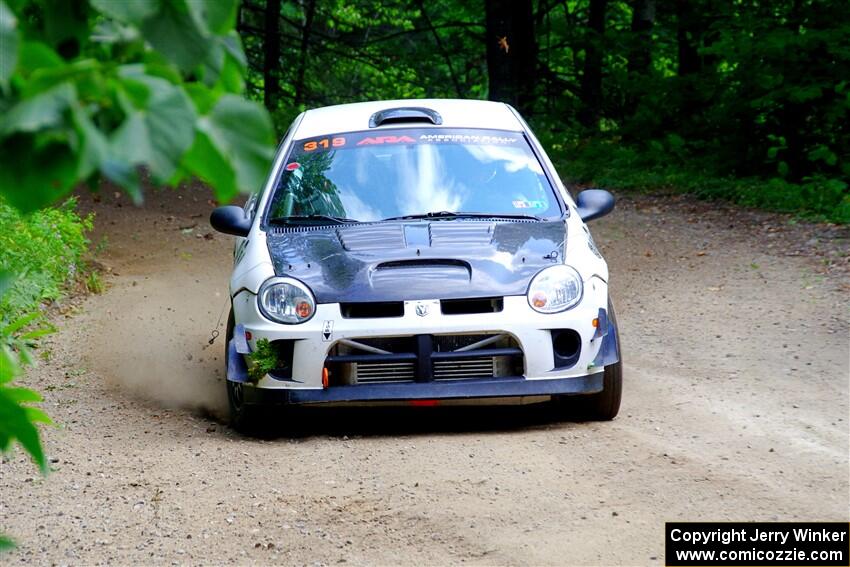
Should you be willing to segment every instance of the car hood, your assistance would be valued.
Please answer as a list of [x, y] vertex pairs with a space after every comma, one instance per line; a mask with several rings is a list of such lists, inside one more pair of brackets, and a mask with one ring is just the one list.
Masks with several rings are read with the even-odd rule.
[[563, 260], [567, 227], [563, 221], [507, 221], [451, 220], [371, 223], [331, 226], [291, 227], [271, 227], [267, 235], [267, 243], [276, 275], [296, 278], [310, 287], [319, 303], [399, 301], [429, 299], [455, 299], [526, 294], [530, 279], [543, 268]]

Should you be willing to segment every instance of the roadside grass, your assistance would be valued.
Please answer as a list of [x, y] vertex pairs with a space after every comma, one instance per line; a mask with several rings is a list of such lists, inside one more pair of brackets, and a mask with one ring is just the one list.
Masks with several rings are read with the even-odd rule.
[[544, 145], [551, 149], [550, 155], [554, 156], [559, 171], [567, 182], [625, 191], [643, 191], [648, 192], [661, 190], [692, 194], [700, 198], [730, 201], [744, 206], [785, 213], [792, 213], [809, 220], [842, 224], [850, 223], [850, 193], [846, 181], [821, 177], [806, 178], [800, 183], [794, 183], [782, 178], [736, 177], [717, 174], [719, 168], [707, 160], [701, 160], [687, 152], [675, 139], [657, 142], [642, 150], [611, 140], [594, 140], [577, 143], [549, 143], [544, 138]]
[[81, 283], [89, 291], [97, 293], [103, 289], [99, 275], [88, 267], [84, 259], [90, 246], [86, 233], [92, 228], [93, 216], [81, 217], [76, 211], [76, 200], [70, 199], [62, 205], [38, 211], [29, 215], [23, 215], [4, 202], [0, 200], [0, 272], [12, 275], [12, 283], [0, 299], [0, 321], [12, 321], [25, 314], [40, 311], [41, 306], [47, 302], [57, 301], [73, 286]]
[[[35, 353], [41, 338], [55, 330], [46, 317], [44, 305], [58, 300], [74, 286], [93, 292], [104, 289], [98, 275], [87, 267], [84, 257], [88, 253], [89, 241], [86, 234], [92, 227], [92, 216], [82, 217], [75, 212], [76, 202], [71, 198], [61, 206], [43, 209], [25, 216], [0, 199], [0, 452], [5, 453], [11, 450], [13, 442], [17, 441], [31, 457], [43, 474], [50, 469], [39, 438], [37, 424], [53, 424], [48, 415], [37, 404], [43, 400], [36, 391], [16, 385], [14, 381], [37, 362], [36, 355], [42, 360], [50, 360], [50, 350]], [[0, 551], [13, 547], [15, 542], [0, 533]]]

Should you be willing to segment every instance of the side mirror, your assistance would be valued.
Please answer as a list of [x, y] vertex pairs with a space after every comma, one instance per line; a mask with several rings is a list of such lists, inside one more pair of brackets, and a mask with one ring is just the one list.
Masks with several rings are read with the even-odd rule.
[[212, 211], [210, 218], [210, 224], [216, 230], [223, 233], [243, 237], [247, 236], [251, 227], [251, 220], [247, 218], [242, 207], [231, 205], [218, 207]]
[[606, 215], [614, 209], [615, 203], [615, 198], [610, 192], [600, 189], [587, 189], [578, 194], [576, 201], [578, 214], [583, 221], [588, 221], [596, 219]]

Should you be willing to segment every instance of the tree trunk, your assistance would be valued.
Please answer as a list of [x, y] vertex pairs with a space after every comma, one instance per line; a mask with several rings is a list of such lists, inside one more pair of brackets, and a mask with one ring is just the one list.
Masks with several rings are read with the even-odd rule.
[[264, 49], [263, 68], [264, 90], [264, 101], [266, 108], [272, 111], [276, 108], [280, 94], [279, 77], [279, 63], [281, 43], [279, 20], [281, 4], [281, 0], [267, 0], [265, 12]]
[[678, 76], [684, 76], [700, 72], [702, 67], [698, 49], [701, 42], [701, 36], [700, 15], [696, 12], [692, 0], [676, 0], [678, 59]]
[[316, 0], [308, 0], [305, 13], [304, 25], [302, 29], [299, 62], [295, 84], [294, 105], [297, 109], [305, 98], [305, 76], [309, 55], [309, 43], [315, 14]]
[[678, 121], [680, 126], [697, 132], [699, 124], [698, 117], [701, 113], [703, 108], [702, 94], [699, 89], [703, 63], [698, 49], [702, 46], [704, 25], [701, 19], [700, 6], [695, 4], [693, 0], [676, 0], [679, 90], [680, 101]]
[[605, 25], [605, 16], [607, 0], [591, 0], [590, 4], [585, 47], [584, 69], [581, 81], [581, 96], [583, 107], [579, 114], [579, 119], [582, 124], [588, 127], [596, 126], [600, 116], [602, 104], [602, 66], [603, 58], [602, 43]]
[[537, 46], [534, 35], [534, 22], [532, 0], [485, 0], [485, 36], [490, 100], [505, 102], [514, 106], [523, 114], [528, 115], [532, 114], [535, 99]]
[[631, 24], [632, 43], [629, 55], [628, 66], [629, 75], [646, 74], [652, 63], [651, 55], [652, 39], [652, 34], [655, 18], [655, 0], [634, 0], [633, 5], [633, 12]]

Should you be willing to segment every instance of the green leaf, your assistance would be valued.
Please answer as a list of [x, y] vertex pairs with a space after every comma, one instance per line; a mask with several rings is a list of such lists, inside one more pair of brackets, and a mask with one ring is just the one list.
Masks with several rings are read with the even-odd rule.
[[205, 85], [200, 83], [191, 83], [184, 86], [185, 90], [191, 99], [199, 114], [209, 114], [218, 100], [220, 93]]
[[9, 550], [15, 547], [14, 541], [7, 537], [0, 534], [0, 552]]
[[159, 7], [160, 3], [154, 0], [90, 0], [90, 4], [98, 11], [121, 22], [139, 25], [143, 21], [156, 13]]
[[240, 63], [228, 50], [225, 54], [223, 63], [219, 73], [217, 82], [225, 92], [240, 94], [244, 91], [245, 86], [244, 77], [244, 64]]
[[[258, 190], [265, 181], [273, 155], [273, 128], [268, 113], [259, 105], [234, 95], [223, 95], [210, 114], [199, 119], [199, 128], [204, 133], [220, 155], [231, 164], [235, 173], [236, 185], [239, 191], [249, 192]], [[230, 191], [226, 181], [219, 184], [211, 180], [218, 197], [227, 198]]]
[[238, 0], [217, 0], [213, 1], [205, 0], [187, 0], [187, 4], [195, 19], [204, 27], [215, 34], [223, 34], [233, 29], [235, 25], [238, 5]]
[[26, 327], [40, 317], [42, 313], [36, 311], [20, 317], [0, 330], [3, 335], [9, 336], [13, 335], [18, 331]]
[[190, 173], [211, 185], [215, 190], [217, 199], [222, 202], [226, 202], [234, 198], [238, 192], [235, 171], [223, 154], [214, 146], [207, 134], [199, 131], [196, 135], [194, 144], [184, 157], [183, 166]]
[[53, 127], [63, 124], [65, 120], [64, 114], [76, 97], [73, 85], [69, 84], [62, 84], [32, 98], [20, 101], [7, 112], [0, 120], [0, 136], [6, 136], [15, 132], [32, 132], [49, 127]]
[[75, 176], [78, 166], [78, 159], [66, 141], [50, 135], [41, 139], [36, 135], [16, 135], [0, 144], [0, 194], [13, 206], [22, 212], [27, 213], [51, 204], [69, 192], [76, 181]]
[[8, 450], [11, 442], [17, 440], [25, 450], [32, 458], [42, 471], [46, 471], [46, 461], [36, 428], [31, 421], [25, 409], [18, 404], [12, 395], [19, 389], [2, 386], [0, 390], [0, 450]]
[[33, 423], [42, 423], [48, 425], [54, 425], [52, 419], [42, 410], [40, 408], [28, 406], [24, 408], [27, 414], [29, 420]]
[[17, 28], [17, 21], [14, 15], [4, 2], [0, 1], [0, 83], [5, 83], [11, 76], [17, 64], [19, 39]]
[[20, 367], [17, 362], [17, 358], [9, 346], [4, 344], [0, 344], [0, 384], [5, 384], [11, 381], [20, 371]]
[[107, 155], [108, 149], [108, 144], [105, 136], [94, 124], [86, 112], [78, 104], [74, 103], [72, 110], [73, 119], [80, 141], [76, 179], [84, 179], [100, 168]]
[[11, 288], [13, 284], [15, 279], [14, 275], [9, 272], [5, 271], [0, 271], [0, 298]]
[[104, 86], [102, 75], [103, 64], [93, 59], [85, 59], [58, 66], [41, 68], [34, 70], [21, 90], [21, 98], [29, 99], [39, 95], [43, 92], [63, 86], [74, 86], [76, 97], [82, 100], [86, 99], [95, 100], [102, 98]]
[[5, 390], [8, 397], [13, 401], [19, 404], [35, 402], [41, 402], [42, 400], [41, 396], [33, 390], [21, 387], [10, 387]]
[[831, 167], [837, 164], [837, 155], [828, 147], [824, 145], [818, 145], [816, 148], [808, 153], [808, 159], [811, 161], [822, 161]]
[[48, 69], [60, 67], [64, 65], [63, 61], [54, 50], [44, 43], [36, 41], [23, 41], [20, 46], [18, 64], [18, 68], [27, 77], [34, 71], [41, 69]]
[[156, 49], [184, 71], [190, 71], [204, 60], [208, 51], [210, 37], [199, 26], [197, 21], [190, 13], [184, 2], [180, 0], [172, 0], [162, 3], [160, 11], [143, 22], [140, 28], [146, 40]]
[[194, 138], [195, 110], [189, 98], [183, 90], [163, 79], [146, 75], [133, 75], [131, 79], [145, 84], [150, 90], [150, 97], [147, 102], [147, 108], [131, 112], [110, 139], [110, 158], [116, 161], [124, 161], [132, 165], [147, 165], [155, 179], [162, 181], [169, 179], [176, 170], [180, 159], [191, 145]]

